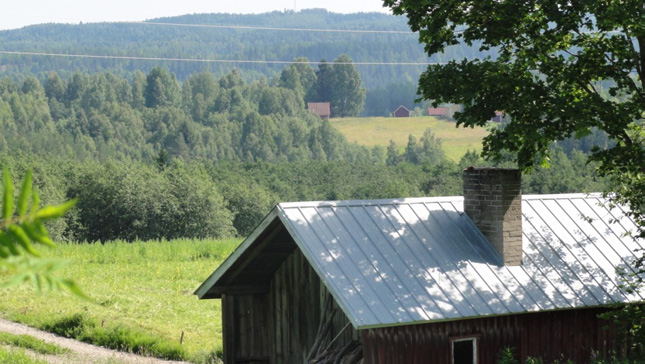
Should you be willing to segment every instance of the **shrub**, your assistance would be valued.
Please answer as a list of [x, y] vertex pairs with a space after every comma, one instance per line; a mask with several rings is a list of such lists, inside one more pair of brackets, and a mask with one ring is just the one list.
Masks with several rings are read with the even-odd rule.
[[519, 361], [516, 359], [515, 354], [515, 349], [510, 347], [506, 347], [501, 350], [498, 354], [497, 364], [519, 364]]
[[78, 197], [76, 231], [74, 238], [80, 241], [104, 241], [114, 239], [133, 241], [137, 239], [170, 239], [182, 237], [198, 238], [213, 237], [226, 237], [235, 235], [235, 230], [232, 225], [233, 215], [226, 209], [224, 201], [212, 179], [196, 166], [188, 168], [177, 162], [161, 172], [154, 168], [143, 164], [133, 163], [118, 164], [109, 163], [105, 165], [92, 164], [86, 167], [74, 178], [67, 195]]

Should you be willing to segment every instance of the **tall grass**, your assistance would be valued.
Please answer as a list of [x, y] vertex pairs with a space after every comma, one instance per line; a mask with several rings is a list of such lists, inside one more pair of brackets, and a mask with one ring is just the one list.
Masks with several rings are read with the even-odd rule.
[[[29, 286], [22, 286], [0, 291], [0, 311], [7, 318], [88, 342], [117, 349], [172, 359], [186, 359], [199, 362], [213, 360], [222, 349], [221, 314], [219, 300], [200, 301], [192, 293], [240, 242], [236, 239], [224, 240], [183, 240], [136, 242], [115, 241], [103, 244], [64, 244], [45, 253], [49, 256], [60, 258], [70, 262], [60, 274], [74, 279], [95, 302], [87, 302], [67, 294], [53, 293], [39, 294]], [[183, 332], [183, 344], [179, 344]]]
[[33, 358], [25, 353], [25, 350], [21, 349], [5, 349], [0, 347], [0, 363], [23, 364], [47, 364], [47, 362]]
[[47, 354], [54, 355], [67, 353], [69, 350], [54, 344], [51, 344], [27, 335], [18, 335], [2, 332], [0, 332], [0, 344], [8, 345], [34, 351], [41, 354]]

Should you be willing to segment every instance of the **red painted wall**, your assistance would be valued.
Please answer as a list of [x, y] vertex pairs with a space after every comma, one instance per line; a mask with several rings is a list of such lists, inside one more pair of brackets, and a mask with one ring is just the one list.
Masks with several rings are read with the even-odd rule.
[[603, 329], [610, 323], [596, 317], [605, 310], [599, 309], [574, 310], [536, 313], [494, 317], [366, 330], [362, 331], [364, 349], [365, 363], [451, 363], [451, 338], [469, 336], [478, 336], [478, 362], [482, 364], [495, 363], [499, 351], [506, 347], [514, 347], [518, 359], [524, 362], [527, 357], [540, 357], [549, 362], [560, 358], [571, 359], [576, 363], [589, 363], [592, 350], [607, 355], [610, 351], [619, 349], [613, 330]]

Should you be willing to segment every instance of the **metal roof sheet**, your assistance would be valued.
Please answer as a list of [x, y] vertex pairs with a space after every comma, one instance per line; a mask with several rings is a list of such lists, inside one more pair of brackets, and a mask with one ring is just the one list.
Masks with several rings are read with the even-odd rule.
[[312, 114], [317, 115], [321, 117], [329, 117], [330, 115], [330, 103], [328, 102], [322, 102], [320, 103], [307, 103], [307, 107], [311, 115]]
[[645, 242], [624, 236], [635, 224], [618, 208], [611, 210], [604, 206], [600, 195], [558, 195], [524, 196], [522, 204], [523, 224], [523, 260], [521, 266], [503, 266], [501, 258], [463, 211], [463, 197], [283, 203], [278, 205], [275, 212], [356, 328], [365, 328], [547, 310], [564, 309], [642, 301], [643, 297], [621, 291], [616, 266], [630, 271], [635, 249], [645, 247]]

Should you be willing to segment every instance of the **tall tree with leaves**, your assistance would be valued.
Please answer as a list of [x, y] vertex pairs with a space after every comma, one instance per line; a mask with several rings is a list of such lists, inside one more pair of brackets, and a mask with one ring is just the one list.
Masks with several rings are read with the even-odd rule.
[[[464, 43], [484, 51], [496, 51], [497, 57], [467, 59], [429, 66], [419, 80], [419, 90], [425, 99], [465, 105], [463, 112], [455, 115], [458, 124], [469, 127], [485, 125], [496, 110], [503, 110], [510, 118], [508, 125], [492, 132], [484, 141], [483, 156], [499, 160], [505, 151], [514, 152], [520, 169], [528, 170], [537, 164], [548, 164], [551, 152], [550, 143], [573, 136], [580, 137], [591, 134], [595, 128], [604, 131], [615, 143], [608, 147], [592, 149], [589, 160], [598, 162], [598, 172], [614, 181], [610, 191], [606, 191], [616, 202], [630, 205], [629, 214], [637, 222], [639, 236], [645, 239], [645, 131], [642, 123], [645, 113], [645, 91], [642, 84], [645, 74], [645, 7], [642, 0], [609, 1], [593, 0], [567, 1], [550, 0], [521, 2], [509, 0], [492, 1], [406, 0], [383, 0], [384, 5], [392, 8], [395, 14], [407, 16], [412, 30], [419, 32], [419, 37], [429, 55], [441, 53], [451, 46]], [[645, 273], [645, 256], [635, 262], [641, 274]]]
[[312, 101], [319, 102], [330, 102], [332, 96], [334, 85], [333, 67], [323, 59], [318, 66], [318, 70], [315, 71], [316, 81], [312, 95]]
[[[498, 58], [471, 59], [430, 66], [422, 75], [418, 85], [423, 97], [436, 103], [451, 102], [464, 105], [464, 112], [456, 114], [457, 123], [468, 127], [485, 125], [496, 110], [503, 110], [512, 120], [505, 128], [495, 130], [485, 138], [483, 155], [498, 159], [506, 149], [516, 153], [518, 165], [525, 170], [540, 162], [548, 161], [551, 143], [573, 135], [578, 137], [590, 134], [593, 128], [603, 129], [617, 144], [609, 149], [593, 149], [591, 159], [601, 162], [600, 172], [618, 177], [617, 182], [644, 187], [645, 153], [642, 120], [645, 110], [645, 93], [642, 82], [645, 71], [645, 11], [642, 1], [609, 2], [594, 0], [564, 2], [552, 0], [536, 2], [496, 1], [466, 1], [457, 6], [449, 0], [384, 0], [384, 5], [391, 7], [395, 14], [407, 14], [412, 31], [419, 31], [419, 38], [430, 55], [440, 53], [450, 46], [462, 43], [479, 46], [482, 51], [493, 49], [498, 51]], [[640, 188], [641, 195], [626, 194], [632, 206], [641, 212], [645, 210], [645, 188]], [[607, 88], [607, 94], [601, 92], [601, 88]]]
[[365, 89], [362, 87], [360, 75], [355, 69], [349, 56], [345, 55], [341, 55], [334, 61], [333, 68], [332, 81], [333, 85], [330, 100], [331, 114], [338, 117], [357, 116], [363, 108], [365, 97]]
[[145, 97], [145, 105], [150, 108], [153, 108], [161, 106], [175, 106], [179, 104], [181, 96], [178, 83], [174, 74], [171, 75], [167, 70], [156, 66], [147, 76], [146, 81], [146, 88], [144, 93]]

